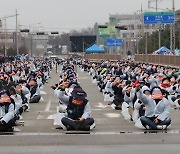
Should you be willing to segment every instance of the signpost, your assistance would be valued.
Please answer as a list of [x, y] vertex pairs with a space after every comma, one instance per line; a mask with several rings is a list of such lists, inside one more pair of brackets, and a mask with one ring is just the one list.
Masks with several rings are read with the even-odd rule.
[[175, 20], [175, 17], [174, 12], [145, 12], [144, 15], [144, 24], [174, 24]]
[[122, 48], [123, 44], [123, 40], [121, 39], [107, 39], [107, 46], [116, 47], [117, 46], [121, 46]]

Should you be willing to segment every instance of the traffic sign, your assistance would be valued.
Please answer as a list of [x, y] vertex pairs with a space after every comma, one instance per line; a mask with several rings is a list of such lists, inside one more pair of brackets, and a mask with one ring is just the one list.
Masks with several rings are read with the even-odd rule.
[[174, 24], [175, 20], [175, 17], [174, 12], [145, 12], [144, 15], [144, 24]]
[[123, 40], [121, 39], [107, 39], [107, 46], [123, 46]]

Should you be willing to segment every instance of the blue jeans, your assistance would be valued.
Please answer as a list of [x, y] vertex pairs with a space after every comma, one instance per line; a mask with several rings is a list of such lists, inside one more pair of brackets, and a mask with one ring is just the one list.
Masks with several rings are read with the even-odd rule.
[[158, 121], [158, 124], [156, 124], [152, 121], [154, 121], [155, 118], [156, 120], [156, 117], [146, 117], [144, 116], [140, 118], [142, 124], [146, 129], [147, 124], [151, 129], [156, 130], [157, 129], [157, 125], [164, 125], [168, 126], [171, 124], [171, 120], [172, 119], [168, 118], [163, 121], [162, 121], [158, 119], [159, 123]]

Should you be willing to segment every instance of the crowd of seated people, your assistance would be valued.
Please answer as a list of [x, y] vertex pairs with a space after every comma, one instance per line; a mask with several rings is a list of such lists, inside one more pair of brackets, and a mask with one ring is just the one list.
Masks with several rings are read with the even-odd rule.
[[60, 64], [63, 64], [63, 68], [60, 71], [60, 80], [58, 83], [50, 87], [53, 89], [59, 100], [58, 108], [58, 112], [60, 112], [62, 116], [59, 120], [60, 122], [59, 126], [65, 130], [82, 131], [89, 131], [95, 127], [95, 123], [93, 118], [91, 116], [91, 111], [90, 102], [88, 101], [87, 94], [81, 86], [79, 82], [78, 81], [78, 75], [75, 69], [74, 61], [68, 59], [62, 63]]
[[54, 63], [53, 60], [48, 59], [44, 60], [38, 59], [17, 59], [15, 57], [13, 61], [5, 62], [0, 65], [0, 132], [11, 131], [12, 131], [16, 123], [19, 119], [22, 119], [22, 114], [25, 112], [29, 112], [30, 108], [30, 103], [37, 103], [40, 101], [41, 97], [40, 90], [49, 78], [50, 72], [52, 68]]
[[78, 59], [77, 64], [81, 67], [82, 71], [88, 72], [92, 77], [92, 83], [95, 83], [104, 96], [104, 101], [108, 101], [108, 105], [112, 105], [113, 109], [120, 110], [124, 117], [134, 122], [137, 127], [141, 128], [157, 130], [158, 129], [163, 130], [168, 128], [171, 124], [170, 111], [171, 107], [180, 108], [180, 69], [166, 66], [156, 65], [123, 60], [118, 62], [104, 61], [98, 63], [83, 59]]

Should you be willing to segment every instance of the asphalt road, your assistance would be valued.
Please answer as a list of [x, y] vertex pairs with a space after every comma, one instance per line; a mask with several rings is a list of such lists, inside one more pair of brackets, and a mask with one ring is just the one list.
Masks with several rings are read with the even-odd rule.
[[79, 80], [81, 85], [86, 92], [87, 92], [89, 101], [90, 101], [93, 114], [96, 124], [96, 128], [89, 134], [68, 134], [60, 129], [56, 129], [57, 126], [53, 125], [53, 115], [57, 112], [56, 108], [58, 101], [52, 89], [50, 89], [50, 85], [53, 85], [59, 81], [58, 73], [56, 73], [54, 68], [51, 74], [51, 77], [48, 82], [42, 90], [44, 94], [42, 95], [43, 99], [39, 104], [30, 104], [30, 112], [23, 113], [24, 126], [17, 126], [15, 133], [2, 133], [0, 137], [0, 154], [7, 153], [11, 153], [15, 154], [24, 153], [32, 154], [36, 153], [40, 154], [69, 153], [88, 154], [92, 153], [101, 154], [132, 153], [136, 154], [147, 153], [160, 154], [158, 153], [169, 154], [176, 154], [180, 152], [180, 119], [179, 121], [180, 114], [179, 110], [172, 110], [172, 125], [170, 129], [166, 131], [162, 131], [152, 132], [141, 130], [135, 127], [133, 123], [126, 120], [121, 115], [120, 111], [114, 110], [103, 101], [103, 95], [99, 91], [96, 85], [92, 84], [90, 77], [87, 73], [81, 72], [78, 68]]

